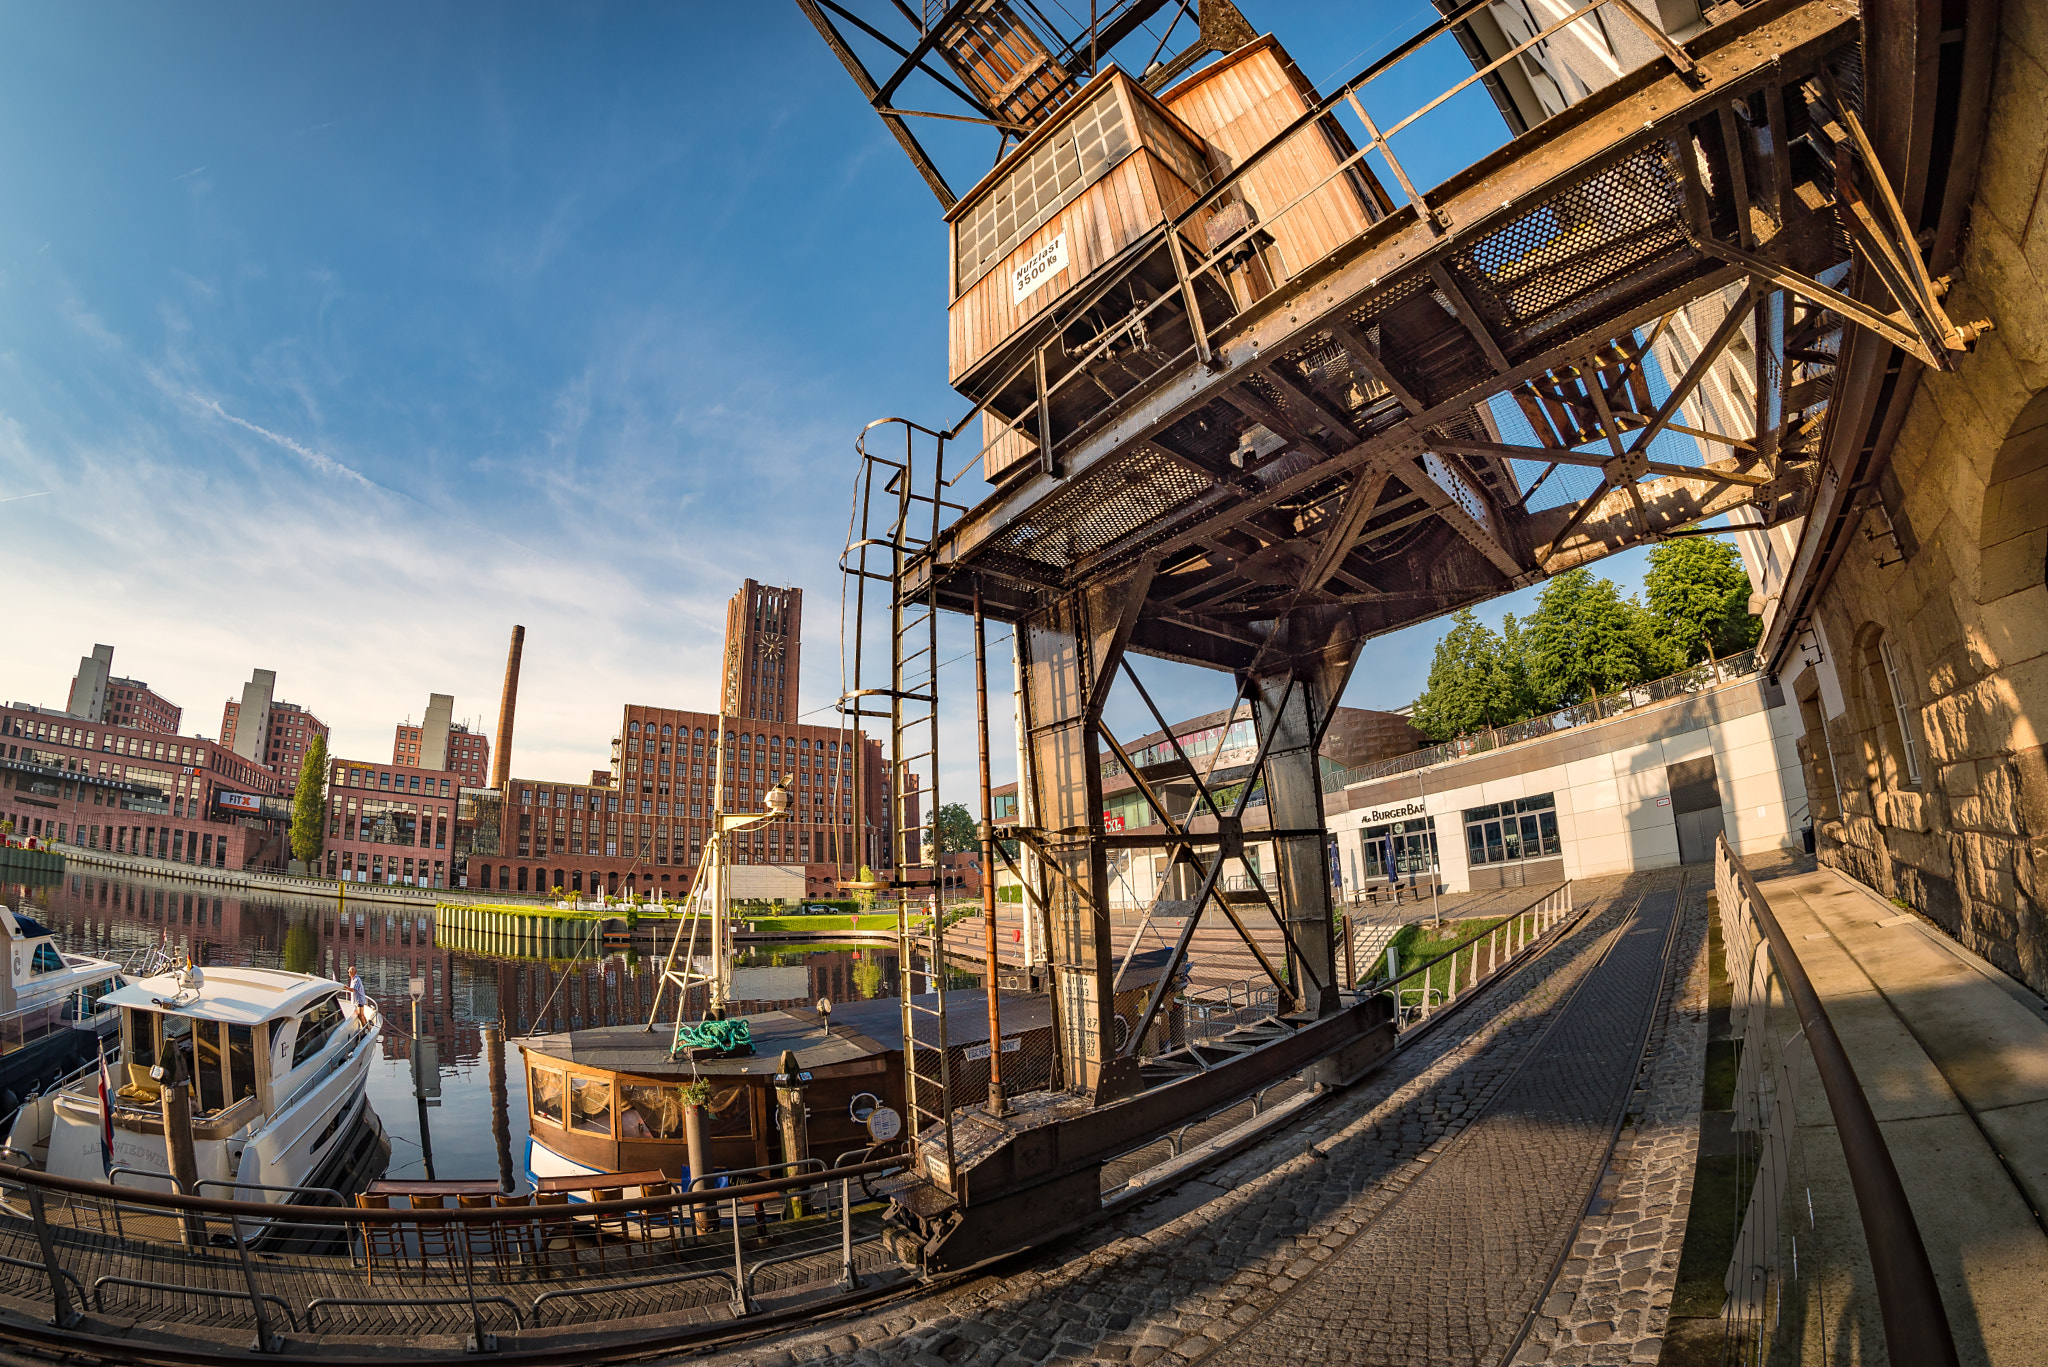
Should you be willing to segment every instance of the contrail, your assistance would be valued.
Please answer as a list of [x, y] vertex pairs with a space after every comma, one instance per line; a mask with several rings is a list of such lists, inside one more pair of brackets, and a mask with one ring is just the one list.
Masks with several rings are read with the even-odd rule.
[[46, 495], [49, 491], [40, 491], [35, 493], [11, 496], [0, 498], [0, 503], [12, 502]]

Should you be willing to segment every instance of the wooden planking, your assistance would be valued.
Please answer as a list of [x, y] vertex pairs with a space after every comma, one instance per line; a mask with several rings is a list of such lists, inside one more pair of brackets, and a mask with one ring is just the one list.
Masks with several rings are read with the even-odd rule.
[[[1239, 166], [1308, 109], [1315, 92], [1305, 88], [1292, 64], [1270, 36], [1249, 45], [1170, 90], [1164, 98], [1169, 109], [1206, 141], [1222, 173]], [[1347, 177], [1331, 181], [1277, 220], [1272, 217], [1329, 175], [1342, 160], [1324, 129], [1314, 124], [1301, 130], [1236, 182], [1278, 244], [1284, 275], [1291, 276], [1361, 233], [1372, 221]]]
[[[1168, 214], [1180, 212], [1193, 202], [1194, 192], [1154, 152], [1140, 146], [1024, 240], [1012, 254], [953, 302], [949, 309], [949, 378], [956, 383], [970, 369]], [[1010, 299], [1013, 267], [1063, 233], [1067, 234], [1068, 266], [1015, 306]]]

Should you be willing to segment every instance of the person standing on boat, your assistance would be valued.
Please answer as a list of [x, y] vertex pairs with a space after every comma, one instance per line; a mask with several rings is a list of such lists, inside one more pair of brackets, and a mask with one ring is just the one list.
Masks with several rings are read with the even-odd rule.
[[349, 996], [353, 1004], [356, 1023], [361, 1026], [368, 1002], [367, 993], [360, 975], [359, 966], [352, 966], [348, 989]]

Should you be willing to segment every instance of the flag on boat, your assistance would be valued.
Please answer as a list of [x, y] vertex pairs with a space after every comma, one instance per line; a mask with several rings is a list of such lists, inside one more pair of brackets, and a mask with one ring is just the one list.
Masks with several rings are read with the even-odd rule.
[[103, 1165], [103, 1170], [110, 1172], [113, 1165], [113, 1128], [111, 1104], [112, 1096], [111, 1084], [102, 1042], [98, 1051], [98, 1075], [97, 1086], [100, 1117], [100, 1135]]

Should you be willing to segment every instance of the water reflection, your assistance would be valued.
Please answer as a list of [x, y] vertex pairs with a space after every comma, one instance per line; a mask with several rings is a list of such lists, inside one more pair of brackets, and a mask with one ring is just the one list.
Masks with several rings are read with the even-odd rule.
[[[516, 1043], [520, 1035], [647, 1021], [668, 942], [640, 941], [634, 949], [577, 959], [516, 959], [436, 945], [432, 912], [365, 902], [347, 904], [288, 894], [256, 893], [79, 871], [42, 885], [0, 884], [0, 900], [43, 921], [67, 950], [113, 957], [159, 942], [205, 966], [281, 968], [345, 981], [355, 967], [383, 1012], [386, 1029], [366, 1087], [392, 1143], [390, 1177], [487, 1177], [522, 1168], [527, 1097]], [[736, 961], [734, 1009], [742, 1013], [810, 1003], [822, 996], [841, 1002], [896, 995], [900, 979], [898, 955], [891, 947], [854, 946], [811, 950], [784, 948], [750, 951]], [[485, 1027], [503, 1021], [503, 1068], [485, 1042]], [[421, 980], [415, 1037], [411, 980]], [[741, 996], [756, 989], [776, 996]], [[492, 1093], [502, 1087], [496, 1115]]]

